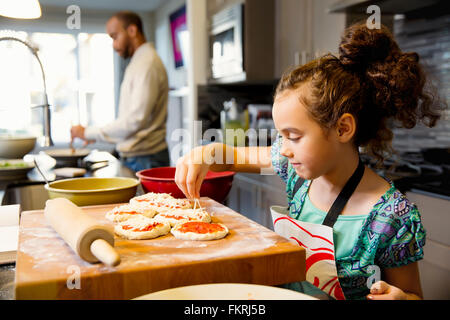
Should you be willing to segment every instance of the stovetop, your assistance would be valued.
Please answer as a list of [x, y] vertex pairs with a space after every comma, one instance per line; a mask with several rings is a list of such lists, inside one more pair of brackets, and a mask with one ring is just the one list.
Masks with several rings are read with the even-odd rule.
[[441, 195], [450, 196], [450, 160], [449, 162], [450, 149], [426, 149], [416, 152], [405, 152], [397, 154], [386, 160], [381, 168], [375, 168], [374, 162], [371, 158], [362, 156], [363, 161], [375, 170], [380, 175], [393, 181], [395, 186], [401, 191], [404, 192], [416, 189]]

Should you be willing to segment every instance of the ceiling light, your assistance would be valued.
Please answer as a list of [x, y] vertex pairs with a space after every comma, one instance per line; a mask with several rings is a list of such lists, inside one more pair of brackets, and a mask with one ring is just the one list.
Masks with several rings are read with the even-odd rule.
[[11, 18], [24, 19], [35, 19], [41, 17], [41, 8], [38, 0], [2, 0], [0, 3], [0, 15]]

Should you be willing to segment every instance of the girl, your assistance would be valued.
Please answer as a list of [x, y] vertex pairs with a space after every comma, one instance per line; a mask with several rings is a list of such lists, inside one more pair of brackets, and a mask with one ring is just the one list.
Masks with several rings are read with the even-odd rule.
[[[418, 210], [393, 185], [362, 164], [359, 159], [360, 150], [372, 155], [382, 162], [387, 153], [391, 151], [390, 144], [393, 136], [390, 126], [398, 125], [411, 129], [420, 120], [432, 127], [440, 117], [429, 94], [424, 93], [425, 77], [418, 62], [419, 58], [416, 53], [403, 53], [387, 28], [369, 30], [365, 24], [356, 24], [345, 30], [339, 49], [340, 56], [325, 55], [284, 75], [277, 88], [273, 108], [273, 119], [279, 134], [272, 147], [235, 148], [216, 143], [194, 149], [177, 162], [176, 182], [188, 198], [198, 198], [201, 184], [208, 170], [217, 171], [256, 172], [272, 166], [276, 173], [285, 181], [289, 207], [289, 216], [299, 222], [322, 224], [344, 192], [351, 180], [360, 174], [333, 222], [334, 256], [340, 286], [346, 299], [422, 299], [417, 261], [423, 258], [423, 247], [425, 243], [425, 233]], [[373, 273], [373, 266], [380, 267], [382, 280], [371, 287], [366, 284]]]

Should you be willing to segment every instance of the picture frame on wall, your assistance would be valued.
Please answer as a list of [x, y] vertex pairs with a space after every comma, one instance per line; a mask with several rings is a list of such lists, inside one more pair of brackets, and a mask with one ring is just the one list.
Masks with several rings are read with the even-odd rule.
[[169, 16], [170, 22], [170, 27], [172, 40], [173, 52], [175, 68], [181, 68], [186, 66], [187, 60], [187, 48], [189, 39], [187, 27], [186, 9], [186, 5], [184, 5]]

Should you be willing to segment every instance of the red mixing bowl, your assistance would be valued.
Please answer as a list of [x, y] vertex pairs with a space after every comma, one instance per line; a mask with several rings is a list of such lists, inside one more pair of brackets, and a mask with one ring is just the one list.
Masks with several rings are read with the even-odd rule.
[[[175, 175], [176, 167], [160, 167], [156, 168], [148, 169], [137, 172], [136, 175], [139, 179], [145, 192], [165, 193], [169, 193], [176, 198], [187, 198], [181, 190], [180, 190], [175, 182]], [[223, 203], [231, 188], [233, 179], [235, 172], [215, 172], [209, 171], [202, 184], [200, 191], [200, 197], [208, 197], [218, 202]]]

